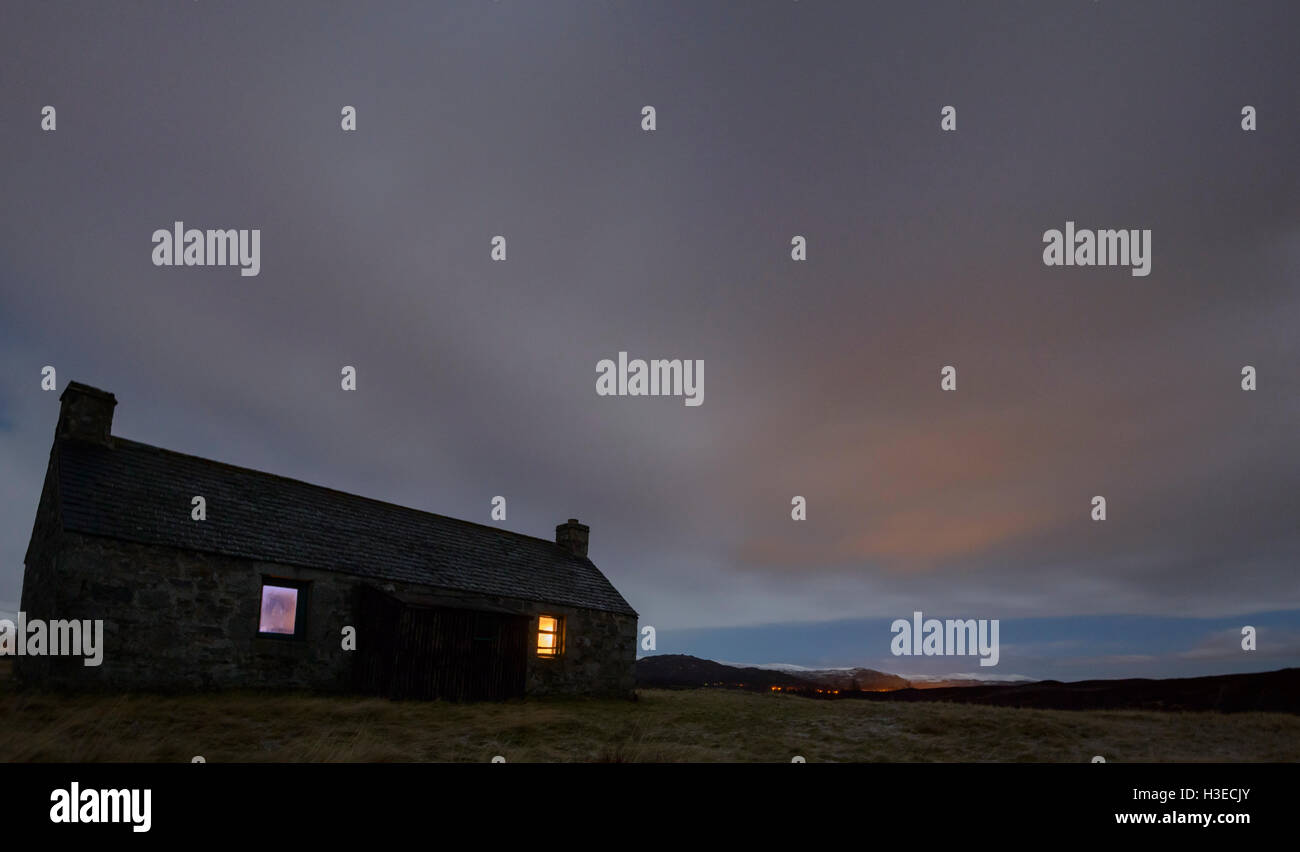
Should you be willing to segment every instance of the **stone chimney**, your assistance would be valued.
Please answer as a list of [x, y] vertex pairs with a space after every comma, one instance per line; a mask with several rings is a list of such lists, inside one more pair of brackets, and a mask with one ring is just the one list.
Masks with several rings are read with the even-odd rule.
[[60, 398], [61, 408], [55, 437], [86, 441], [112, 447], [111, 432], [113, 412], [117, 402], [114, 394], [76, 382], [70, 382]]
[[556, 543], [568, 550], [576, 556], [587, 558], [589, 535], [589, 527], [571, 518], [567, 522], [556, 526]]

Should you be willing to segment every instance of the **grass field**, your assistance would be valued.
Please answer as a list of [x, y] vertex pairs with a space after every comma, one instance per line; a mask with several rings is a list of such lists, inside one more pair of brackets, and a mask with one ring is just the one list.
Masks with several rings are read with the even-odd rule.
[[1007, 761], [1086, 762], [1101, 754], [1108, 761], [1300, 761], [1300, 715], [1030, 710], [954, 704], [829, 701], [721, 690], [642, 690], [639, 700], [544, 700], [468, 705], [361, 698], [235, 693], [170, 697], [145, 695], [68, 697], [0, 690], [0, 761], [77, 761], [186, 762], [201, 754], [208, 762], [437, 761], [485, 762], [500, 754], [510, 762], [619, 761], [788, 762], [797, 754], [809, 761]]

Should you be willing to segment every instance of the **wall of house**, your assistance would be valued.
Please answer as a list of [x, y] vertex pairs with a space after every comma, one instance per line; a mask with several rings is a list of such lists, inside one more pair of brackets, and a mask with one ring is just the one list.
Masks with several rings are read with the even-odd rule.
[[[385, 582], [322, 571], [60, 532], [45, 561], [57, 565], [57, 572], [32, 563], [24, 576], [23, 605], [29, 616], [48, 619], [104, 619], [104, 663], [98, 667], [85, 667], [79, 658], [16, 658], [15, 675], [25, 681], [53, 687], [152, 690], [275, 688], [345, 691], [352, 687], [352, 652], [342, 649], [342, 628], [356, 625], [360, 584], [372, 584], [394, 593], [431, 594], [472, 603], [485, 602], [530, 616], [530, 642], [535, 642], [538, 614], [563, 618], [564, 652], [558, 659], [540, 659], [530, 649], [526, 677], [526, 694], [631, 695], [635, 685], [634, 667], [637, 627], [634, 616], [506, 598], [437, 590], [416, 584]], [[305, 636], [301, 639], [257, 635], [263, 577], [309, 581]]]
[[[57, 504], [57, 480], [54, 453], [49, 461], [31, 537], [25, 557], [25, 569], [19, 609], [26, 612], [45, 611], [58, 611], [54, 596], [57, 575], [56, 556], [61, 534], [55, 508]], [[14, 658], [14, 674], [32, 679], [48, 679], [50, 666], [47, 658]]]

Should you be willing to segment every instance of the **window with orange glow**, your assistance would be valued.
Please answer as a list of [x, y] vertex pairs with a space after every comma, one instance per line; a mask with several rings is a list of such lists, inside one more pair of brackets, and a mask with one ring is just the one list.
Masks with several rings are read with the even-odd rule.
[[537, 650], [538, 655], [542, 657], [557, 657], [561, 650], [561, 620], [557, 617], [546, 615], [540, 615], [539, 620]]

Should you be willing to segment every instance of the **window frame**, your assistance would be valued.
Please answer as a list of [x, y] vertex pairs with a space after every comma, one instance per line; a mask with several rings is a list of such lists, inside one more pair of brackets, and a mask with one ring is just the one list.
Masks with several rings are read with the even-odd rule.
[[[263, 575], [259, 587], [255, 634], [257, 638], [279, 641], [303, 641], [306, 637], [307, 627], [308, 603], [310, 595], [310, 581]], [[296, 608], [294, 618], [294, 630], [293, 634], [263, 631], [261, 625], [263, 597], [267, 586], [276, 588], [293, 589], [297, 591]]]
[[[547, 660], [553, 660], [558, 659], [563, 655], [564, 649], [565, 620], [563, 616], [545, 612], [537, 614], [537, 625], [535, 630], [534, 653], [538, 659]], [[545, 654], [540, 643], [542, 635], [553, 635], [555, 638], [552, 653]], [[543, 631], [541, 625], [544, 618], [552, 619], [555, 623], [555, 629], [551, 631]]]

